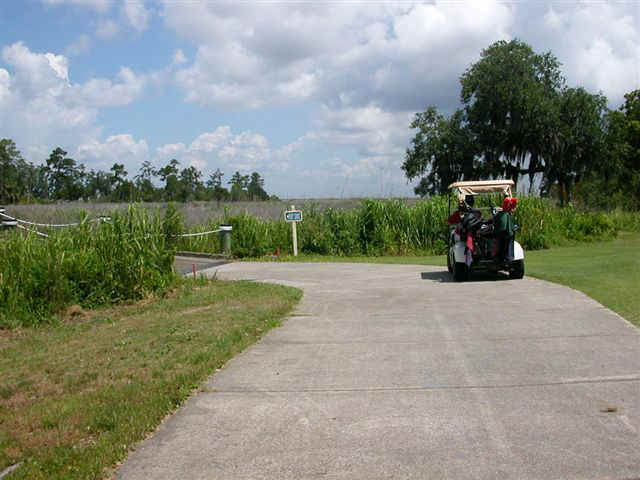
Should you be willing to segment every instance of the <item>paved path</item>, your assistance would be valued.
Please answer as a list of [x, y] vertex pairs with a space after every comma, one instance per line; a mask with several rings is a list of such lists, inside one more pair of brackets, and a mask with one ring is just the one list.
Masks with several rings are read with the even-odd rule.
[[233, 360], [210, 380], [206, 391], [196, 395], [133, 453], [117, 474], [124, 479], [456, 479], [625, 479], [640, 478], [640, 331], [586, 296], [567, 288], [537, 280], [450, 282], [447, 274], [436, 267], [348, 264], [235, 263], [218, 268], [218, 277], [262, 280], [301, 287], [306, 293], [295, 314], [286, 323]]
[[184, 254], [180, 255], [176, 255], [174, 262], [174, 266], [177, 272], [184, 274], [191, 273], [194, 269], [198, 272], [210, 268], [228, 263], [228, 260], [221, 258], [209, 258], [205, 256], [195, 256]]

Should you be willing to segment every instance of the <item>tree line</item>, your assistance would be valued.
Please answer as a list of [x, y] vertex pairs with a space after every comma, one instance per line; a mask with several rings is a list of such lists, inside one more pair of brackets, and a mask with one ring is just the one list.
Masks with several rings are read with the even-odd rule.
[[537, 188], [542, 196], [556, 196], [563, 205], [579, 197], [587, 205], [605, 208], [616, 206], [640, 209], [640, 90], [631, 91], [624, 96], [626, 102], [617, 110], [608, 110], [606, 97], [600, 93], [591, 93], [580, 87], [567, 87], [559, 62], [551, 52], [538, 54], [526, 43], [517, 39], [510, 41], [498, 41], [482, 51], [480, 59], [469, 67], [460, 77], [460, 98], [462, 106], [449, 116], [442, 114], [434, 105], [416, 114], [410, 126], [417, 131], [406, 153], [402, 168], [409, 180], [421, 179], [414, 192], [422, 196], [444, 192], [453, 181], [489, 178], [511, 178], [517, 183], [524, 177], [529, 179], [530, 188]]
[[237, 170], [225, 185], [223, 181], [224, 173], [218, 169], [205, 180], [202, 172], [193, 166], [181, 168], [178, 160], [172, 158], [164, 167], [157, 169], [148, 161], [143, 162], [137, 174], [131, 180], [123, 164], [115, 163], [109, 171], [89, 170], [82, 164], [78, 163], [61, 148], [54, 149], [43, 165], [34, 165], [23, 158], [12, 139], [0, 139], [0, 203], [46, 201], [63, 201], [88, 200], [113, 202], [150, 201], [175, 201], [186, 202], [195, 200], [238, 201], [242, 200], [261, 201], [278, 198], [266, 192], [263, 178], [257, 171], [245, 176]]

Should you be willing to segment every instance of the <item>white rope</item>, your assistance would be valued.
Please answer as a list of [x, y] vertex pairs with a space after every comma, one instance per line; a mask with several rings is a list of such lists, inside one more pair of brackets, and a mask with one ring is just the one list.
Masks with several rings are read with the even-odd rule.
[[[0, 215], [11, 220], [13, 220], [23, 224], [34, 226], [55, 228], [58, 227], [68, 227], [77, 226], [81, 224], [81, 223], [54, 224], [38, 223], [16, 218], [10, 216], [0, 212]], [[90, 222], [96, 222], [103, 221], [103, 217], [95, 219], [90, 220]], [[109, 218], [111, 217], [104, 217], [105, 221]]]
[[223, 230], [219, 229], [216, 230], [209, 231], [203, 232], [194, 233], [182, 234], [178, 234], [172, 236], [174, 237], [187, 237], [202, 236], [214, 233], [217, 233]]
[[[0, 211], [0, 216], [4, 217], [10, 220], [16, 221], [20, 223], [37, 227], [71, 227], [80, 225], [80, 223], [58, 224], [47, 224], [32, 222], [12, 217], [1, 212]], [[223, 229], [217, 229], [209, 231], [193, 233], [189, 233], [172, 235], [172, 237], [189, 237], [202, 236], [220, 232]], [[17, 227], [30, 232], [35, 233], [43, 237], [48, 238], [48, 235], [38, 231], [30, 229], [18, 224]], [[102, 217], [100, 218], [89, 220], [93, 222], [98, 221], [107, 221], [111, 219], [108, 217]]]
[[35, 233], [35, 234], [44, 238], [48, 238], [50, 236], [36, 230], [30, 229], [18, 224], [17, 227], [31, 233]]

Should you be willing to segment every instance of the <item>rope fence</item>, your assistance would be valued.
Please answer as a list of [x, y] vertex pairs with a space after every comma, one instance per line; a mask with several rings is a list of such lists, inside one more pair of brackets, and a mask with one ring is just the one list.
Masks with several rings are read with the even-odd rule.
[[[77, 222], [73, 223], [59, 224], [49, 224], [33, 222], [26, 220], [12, 217], [4, 213], [0, 212], [0, 216], [12, 221], [16, 221], [19, 223], [27, 225], [43, 227], [52, 228], [64, 228], [69, 227], [78, 226], [82, 223]], [[102, 217], [98, 218], [89, 220], [89, 222], [94, 222], [109, 221], [111, 217]]]
[[[8, 215], [0, 211], [0, 216], [12, 222], [16, 222], [15, 226], [30, 233], [34, 233], [39, 236], [45, 238], [49, 238], [49, 235], [34, 229], [25, 227], [24, 225], [28, 225], [34, 227], [57, 228], [67, 228], [81, 225], [80, 222], [61, 224], [50, 224], [33, 222]], [[202, 232], [186, 233], [170, 235], [175, 238], [195, 237], [230, 231], [230, 227], [226, 226], [218, 229]], [[89, 222], [100, 222], [109, 221], [111, 217], [102, 217], [89, 220]]]
[[188, 233], [171, 235], [174, 237], [191, 237], [208, 235], [214, 233], [218, 233], [225, 230], [222, 229], [215, 229], [217, 230], [213, 230], [204, 232]]
[[16, 227], [31, 233], [33, 233], [41, 237], [45, 238], [49, 238], [49, 235], [46, 234], [34, 229], [30, 229], [23, 226], [24, 225], [17, 224]]

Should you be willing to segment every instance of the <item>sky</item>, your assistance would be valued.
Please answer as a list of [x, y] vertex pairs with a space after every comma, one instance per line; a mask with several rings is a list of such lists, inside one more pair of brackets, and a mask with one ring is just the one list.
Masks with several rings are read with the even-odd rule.
[[42, 164], [54, 148], [61, 147], [88, 168], [107, 170], [116, 162], [123, 163], [132, 177], [146, 159], [161, 168], [175, 157], [183, 167], [195, 165], [207, 176], [219, 167], [227, 181], [236, 170], [246, 174], [257, 171], [264, 175], [266, 190], [283, 198], [412, 196], [415, 183], [408, 183], [400, 168], [414, 132], [408, 128], [414, 114], [434, 105], [447, 114], [459, 107], [459, 77], [494, 41], [520, 38], [539, 52], [552, 51], [560, 61], [568, 85], [606, 94], [611, 108], [619, 108], [625, 93], [640, 87], [640, 1], [472, 1], [454, 0], [423, 2], [406, 1], [124, 0], [0, 0], [0, 138], [12, 138], [27, 161]]

